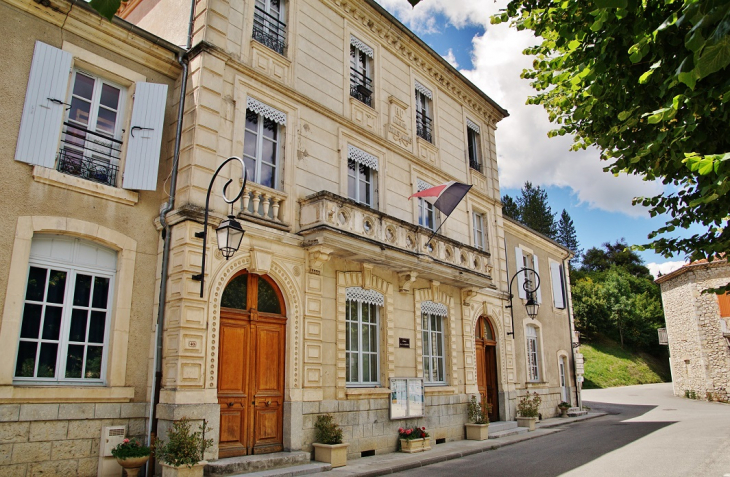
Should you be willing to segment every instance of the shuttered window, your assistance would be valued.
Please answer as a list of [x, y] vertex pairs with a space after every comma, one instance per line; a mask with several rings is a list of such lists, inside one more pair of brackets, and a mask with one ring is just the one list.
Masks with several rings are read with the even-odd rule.
[[730, 317], [730, 295], [724, 294], [722, 295], [717, 295], [720, 311], [720, 317]]

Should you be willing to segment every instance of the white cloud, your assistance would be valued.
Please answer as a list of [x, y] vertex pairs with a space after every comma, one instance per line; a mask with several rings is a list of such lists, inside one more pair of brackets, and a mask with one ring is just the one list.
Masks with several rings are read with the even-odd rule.
[[620, 212], [635, 217], [648, 217], [645, 209], [630, 205], [634, 196], [654, 196], [663, 190], [660, 182], [646, 182], [637, 177], [624, 175], [616, 177], [601, 170], [607, 163], [600, 161], [597, 150], [570, 152], [572, 137], [547, 138], [547, 132], [553, 128], [543, 107], [525, 105], [527, 98], [535, 93], [528, 81], [520, 78], [520, 73], [531, 65], [532, 59], [523, 55], [521, 51], [537, 42], [530, 31], [516, 31], [505, 24], [489, 25], [489, 17], [506, 6], [506, 1], [493, 2], [478, 0], [424, 0], [413, 10], [405, 0], [379, 0], [381, 5], [401, 18], [404, 23], [420, 34], [433, 31], [436, 26], [433, 21], [434, 14], [444, 15], [454, 26], [479, 25], [485, 29], [485, 34], [472, 39], [472, 68], [459, 71], [510, 113], [509, 117], [499, 123], [496, 137], [501, 187], [520, 188], [527, 179], [535, 185], [569, 187], [579, 201], [592, 207], [612, 212]]
[[444, 59], [455, 68], [458, 68], [459, 65], [454, 54], [452, 49], [449, 49], [446, 55], [443, 56]]
[[668, 261], [670, 262], [658, 263], [649, 263], [646, 265], [649, 269], [651, 274], [656, 278], [660, 275], [659, 274], [665, 275], [674, 271], [687, 264], [689, 262], [681, 261]]

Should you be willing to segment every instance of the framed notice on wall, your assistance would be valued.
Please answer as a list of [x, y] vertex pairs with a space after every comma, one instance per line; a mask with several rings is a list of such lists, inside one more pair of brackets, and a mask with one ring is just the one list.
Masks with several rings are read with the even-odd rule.
[[423, 378], [390, 378], [391, 397], [390, 402], [390, 419], [401, 419], [415, 417], [423, 417], [425, 412], [424, 389]]

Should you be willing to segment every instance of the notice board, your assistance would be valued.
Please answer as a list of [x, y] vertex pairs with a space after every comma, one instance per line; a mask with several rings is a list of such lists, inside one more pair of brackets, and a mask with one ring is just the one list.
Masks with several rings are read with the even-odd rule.
[[424, 387], [424, 383], [423, 378], [390, 378], [391, 397], [390, 402], [390, 420], [417, 417], [423, 417], [425, 412]]

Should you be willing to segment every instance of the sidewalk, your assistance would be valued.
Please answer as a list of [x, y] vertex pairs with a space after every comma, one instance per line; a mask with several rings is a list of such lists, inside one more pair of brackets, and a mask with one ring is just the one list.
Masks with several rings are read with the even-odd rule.
[[589, 412], [588, 415], [570, 418], [549, 418], [537, 423], [535, 431], [517, 435], [483, 441], [471, 441], [467, 440], [453, 441], [437, 445], [431, 443], [432, 449], [423, 453], [409, 454], [397, 452], [369, 457], [348, 460], [347, 466], [331, 470], [327, 473], [327, 477], [348, 477], [352, 476], [369, 477], [384, 475], [429, 465], [495, 449], [520, 442], [549, 435], [564, 430], [560, 427], [607, 415], [602, 412]]

